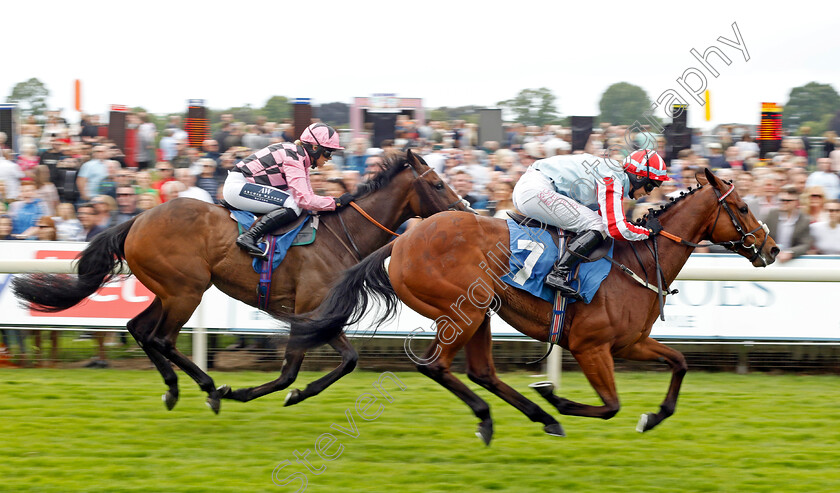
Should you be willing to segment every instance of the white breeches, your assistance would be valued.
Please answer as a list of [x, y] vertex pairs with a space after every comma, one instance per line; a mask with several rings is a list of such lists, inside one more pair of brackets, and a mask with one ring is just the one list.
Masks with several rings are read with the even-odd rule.
[[512, 196], [512, 200], [517, 209], [527, 216], [572, 232], [580, 232], [590, 230], [596, 230], [605, 235], [605, 231], [601, 217], [597, 212], [579, 203], [567, 196], [557, 193], [551, 180], [537, 170], [529, 169], [516, 184]]
[[280, 207], [285, 207], [293, 210], [298, 216], [302, 211], [291, 195], [274, 187], [256, 184], [248, 182], [243, 174], [239, 172], [229, 172], [223, 187], [223, 199], [232, 206], [242, 210], [263, 214]]

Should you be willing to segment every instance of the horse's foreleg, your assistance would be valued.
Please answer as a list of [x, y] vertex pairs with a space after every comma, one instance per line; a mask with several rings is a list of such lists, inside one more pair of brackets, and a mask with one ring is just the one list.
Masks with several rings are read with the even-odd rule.
[[488, 446], [493, 436], [493, 425], [489, 405], [450, 372], [450, 366], [455, 354], [463, 343], [453, 347], [456, 343], [445, 345], [436, 338], [423, 356], [423, 361], [430, 361], [438, 355], [436, 359], [427, 364], [418, 363], [416, 367], [418, 371], [432, 379], [464, 401], [480, 421], [476, 434]]
[[660, 411], [656, 413], [647, 413], [642, 415], [636, 429], [640, 432], [644, 432], [653, 428], [675, 412], [678, 397], [682, 381], [687, 371], [687, 365], [684, 357], [681, 353], [650, 338], [645, 338], [637, 343], [618, 354], [618, 356], [628, 359], [640, 361], [650, 361], [654, 360], [667, 363], [671, 367], [672, 376], [668, 391], [664, 400], [660, 407]]
[[305, 356], [305, 349], [293, 349], [291, 344], [288, 344], [284, 356], [284, 361], [280, 377], [274, 380], [258, 386], [231, 390], [227, 385], [219, 387], [220, 397], [226, 399], [236, 400], [242, 402], [246, 402], [286, 388], [295, 381]]
[[603, 345], [581, 352], [572, 352], [587, 379], [604, 403], [603, 407], [582, 404], [563, 398], [558, 397], [553, 394], [553, 387], [548, 386], [536, 388], [539, 393], [558, 409], [561, 414], [606, 419], [612, 418], [620, 409], [620, 405], [614, 380], [614, 362], [608, 346]]
[[562, 426], [550, 415], [543, 410], [536, 404], [500, 380], [497, 375], [492, 360], [492, 340], [489, 317], [486, 317], [475, 334], [465, 346], [465, 350], [467, 362], [467, 375], [471, 380], [494, 394], [520, 411], [533, 421], [544, 424], [544, 431], [550, 435], [565, 436]]
[[293, 405], [320, 393], [339, 379], [353, 371], [356, 366], [358, 359], [358, 354], [355, 349], [351, 346], [345, 334], [341, 334], [328, 343], [341, 355], [342, 360], [339, 366], [326, 375], [311, 383], [303, 390], [294, 389], [290, 391], [285, 400], [284, 405], [287, 406]]

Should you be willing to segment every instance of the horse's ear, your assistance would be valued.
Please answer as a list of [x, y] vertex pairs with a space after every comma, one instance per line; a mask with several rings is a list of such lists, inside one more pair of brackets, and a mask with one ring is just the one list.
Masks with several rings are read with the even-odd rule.
[[704, 173], [703, 177], [698, 179], [702, 185], [708, 184], [712, 184], [716, 188], [720, 188], [720, 181], [712, 172], [709, 168], [704, 168]]
[[422, 169], [423, 163], [421, 158], [411, 151], [409, 148], [406, 152], [406, 158], [408, 163], [413, 169], [419, 173], [422, 173]]

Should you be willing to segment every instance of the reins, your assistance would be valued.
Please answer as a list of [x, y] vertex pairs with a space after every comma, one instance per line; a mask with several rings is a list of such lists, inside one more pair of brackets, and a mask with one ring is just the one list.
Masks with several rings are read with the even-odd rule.
[[362, 216], [382, 230], [391, 234], [391, 235], [399, 237], [401, 235], [394, 232], [387, 228], [381, 224], [368, 214], [357, 204], [353, 200], [348, 204], [362, 215]]

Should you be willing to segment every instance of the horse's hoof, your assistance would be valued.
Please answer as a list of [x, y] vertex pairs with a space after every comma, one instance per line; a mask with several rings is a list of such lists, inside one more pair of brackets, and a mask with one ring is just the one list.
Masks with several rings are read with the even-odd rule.
[[553, 436], [566, 437], [565, 433], [560, 423], [554, 423], [544, 426], [544, 431], [548, 434]]
[[298, 403], [303, 399], [300, 398], [301, 392], [297, 389], [292, 389], [285, 398], [284, 403], [284, 408]]
[[171, 411], [175, 406], [178, 400], [178, 396], [174, 394], [170, 391], [168, 391], [162, 395], [162, 399], [167, 409], [167, 410]]
[[652, 413], [641, 414], [640, 420], [637, 422], [636, 431], [640, 433], [647, 431], [653, 427], [648, 428], [648, 424], [652, 415]]
[[488, 418], [480, 423], [476, 432], [476, 436], [477, 436], [483, 441], [485, 445], [489, 446], [493, 433], [493, 428], [492, 419]]
[[206, 402], [207, 406], [216, 414], [219, 414], [221, 402], [219, 398], [215, 398], [209, 397], [208, 398]]
[[218, 387], [217, 390], [218, 393], [220, 398], [226, 398], [232, 391], [232, 390], [230, 386], [225, 384]]
[[530, 384], [529, 383], [529, 387], [533, 388], [538, 394], [545, 398], [549, 396], [553, 395], [554, 389], [554, 384], [549, 381], [543, 381]]

